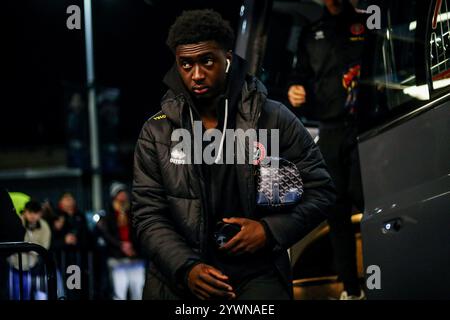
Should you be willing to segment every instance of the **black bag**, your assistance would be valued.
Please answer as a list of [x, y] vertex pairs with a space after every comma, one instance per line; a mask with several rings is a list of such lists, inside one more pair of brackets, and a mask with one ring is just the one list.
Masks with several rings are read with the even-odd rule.
[[296, 165], [284, 159], [269, 157], [263, 163], [259, 164], [257, 171], [257, 197], [256, 201], [257, 207], [272, 211], [279, 211], [279, 210], [293, 207], [300, 202], [303, 192], [303, 185], [299, 170]]

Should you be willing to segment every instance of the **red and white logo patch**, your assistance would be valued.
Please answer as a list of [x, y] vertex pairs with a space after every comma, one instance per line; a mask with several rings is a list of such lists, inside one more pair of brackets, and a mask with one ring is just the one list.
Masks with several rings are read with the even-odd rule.
[[363, 24], [359, 23], [355, 24], [353, 24], [350, 29], [351, 33], [355, 36], [358, 36], [364, 33], [365, 32], [365, 28]]
[[254, 141], [253, 157], [253, 161], [254, 165], [258, 165], [266, 158], [267, 154], [266, 148], [265, 147], [262, 143]]

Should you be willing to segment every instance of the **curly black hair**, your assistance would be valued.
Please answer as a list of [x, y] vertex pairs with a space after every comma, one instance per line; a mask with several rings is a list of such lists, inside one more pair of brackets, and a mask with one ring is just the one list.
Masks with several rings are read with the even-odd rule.
[[199, 43], [205, 41], [215, 41], [226, 51], [233, 49], [234, 39], [234, 33], [228, 21], [224, 20], [219, 13], [211, 9], [205, 9], [201, 10], [196, 10], [184, 11], [176, 20], [170, 28], [166, 43], [174, 53], [178, 45]]

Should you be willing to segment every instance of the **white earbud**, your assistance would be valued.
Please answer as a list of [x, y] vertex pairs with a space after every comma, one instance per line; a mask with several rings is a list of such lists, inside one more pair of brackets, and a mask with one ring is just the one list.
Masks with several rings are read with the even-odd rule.
[[231, 63], [230, 59], [226, 59], [227, 65], [226, 69], [226, 73], [228, 73], [231, 65]]

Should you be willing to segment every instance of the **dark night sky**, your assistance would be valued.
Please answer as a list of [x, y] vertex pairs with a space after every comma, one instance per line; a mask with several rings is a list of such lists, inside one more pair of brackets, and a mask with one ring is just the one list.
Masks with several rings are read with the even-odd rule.
[[[67, 14], [65, 9], [73, 3], [82, 7], [82, 0], [8, 0], [3, 6], [7, 28], [2, 30], [3, 36], [2, 50], [7, 54], [2, 57], [1, 71], [6, 85], [2, 85], [2, 124], [0, 128], [0, 146], [19, 147], [30, 145], [60, 145], [65, 143], [65, 123], [66, 119], [64, 94], [69, 88], [83, 86], [85, 77], [85, 61], [84, 30], [67, 30], [66, 25]], [[212, 8], [217, 10], [236, 27], [238, 22], [241, 1], [200, 1], [176, 1], [172, 0], [154, 1], [155, 5], [150, 6], [142, 0], [93, 0], [95, 63], [97, 86], [119, 87], [122, 93], [121, 100], [119, 136], [121, 140], [130, 141], [135, 140], [144, 121], [159, 109], [159, 101], [165, 89], [161, 83], [162, 78], [174, 59], [165, 44], [168, 28], [182, 10], [198, 8]]]

